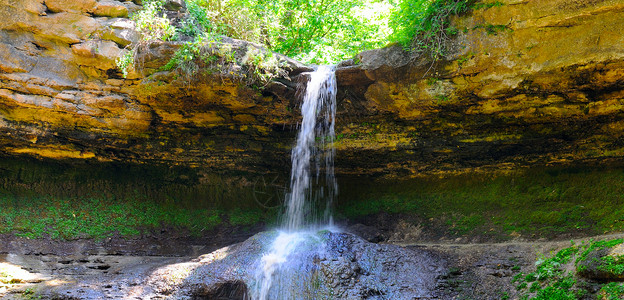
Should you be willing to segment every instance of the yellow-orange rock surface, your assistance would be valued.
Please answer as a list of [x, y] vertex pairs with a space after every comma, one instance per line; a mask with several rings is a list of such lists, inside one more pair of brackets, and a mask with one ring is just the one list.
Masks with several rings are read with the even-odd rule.
[[382, 172], [387, 169], [403, 170], [397, 174], [412, 176], [432, 172], [459, 172], [483, 169], [492, 170], [534, 165], [621, 160], [624, 149], [624, 21], [624, 1], [507, 0], [500, 6], [478, 9], [454, 19], [453, 24], [460, 32], [449, 44], [449, 53], [441, 62], [434, 64], [425, 57], [415, 57], [404, 54], [396, 47], [365, 52], [359, 55], [359, 64], [343, 68], [351, 74], [364, 74], [369, 81], [362, 85], [344, 80], [346, 104], [355, 111], [379, 112], [378, 116], [369, 113], [367, 120], [349, 121], [352, 126], [343, 126], [338, 134], [348, 137], [338, 143], [339, 152], [346, 154], [380, 148], [393, 158], [373, 166]]
[[[435, 64], [425, 55], [406, 54], [397, 46], [358, 54], [356, 64], [345, 62], [338, 67], [339, 107], [337, 130], [337, 172], [345, 173], [417, 176], [424, 174], [492, 170], [549, 164], [622, 161], [624, 153], [624, 0], [594, 1], [547, 0], [503, 0], [503, 5], [478, 9], [452, 20], [459, 33], [448, 42], [449, 54]], [[119, 160], [137, 162], [164, 162], [226, 170], [265, 172], [288, 167], [290, 150], [298, 118], [297, 71], [259, 91], [227, 76], [201, 76], [190, 79], [160, 69], [178, 48], [180, 43], [154, 43], [141, 53], [143, 64], [124, 80], [114, 61], [138, 36], [127, 16], [139, 8], [131, 1], [94, 0], [0, 0], [0, 103], [0, 151], [4, 156], [24, 155], [63, 159]], [[234, 47], [252, 47], [239, 40]]]

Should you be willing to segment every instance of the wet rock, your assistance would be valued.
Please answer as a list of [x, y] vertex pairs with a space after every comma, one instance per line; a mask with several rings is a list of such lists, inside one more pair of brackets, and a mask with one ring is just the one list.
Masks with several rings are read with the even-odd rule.
[[[465, 245], [443, 244], [413, 245], [407, 248], [391, 245], [371, 244], [355, 236], [341, 233], [321, 232], [313, 233], [311, 242], [301, 244], [296, 257], [300, 259], [279, 270], [295, 277], [273, 277], [275, 285], [297, 288], [308, 288], [301, 297], [284, 297], [288, 299], [515, 299], [522, 296], [512, 281], [512, 276], [533, 271], [538, 254], [570, 246], [568, 241], [522, 243], [469, 244]], [[103, 251], [88, 256], [71, 254], [49, 255], [0, 255], [0, 268], [6, 261], [11, 273], [19, 280], [18, 288], [36, 291], [32, 298], [53, 299], [243, 299], [255, 292], [257, 278], [254, 270], [276, 236], [276, 232], [262, 232], [243, 242], [199, 256], [175, 258], [152, 256], [122, 256]], [[590, 292], [589, 297], [606, 295], [600, 291], [601, 285], [592, 281], [582, 287]], [[10, 291], [0, 289], [1, 299], [23, 299], [17, 288]], [[278, 295], [289, 295], [274, 290], [267, 299], [279, 299]], [[107, 270], [87, 267], [109, 265]], [[62, 242], [54, 246], [63, 252]], [[28, 282], [41, 283], [29, 287]], [[124, 247], [132, 247], [135, 243], [130, 242]], [[507, 277], [507, 270], [514, 274]]]
[[361, 66], [347, 66], [345, 67], [337, 67], [336, 72], [337, 82], [339, 86], [344, 86], [363, 85], [365, 86], [374, 82], [366, 74], [365, 70], [363, 70]]
[[97, 264], [95, 265], [89, 265], [86, 267], [90, 269], [101, 270], [106, 270], [110, 269], [111, 266], [106, 264]]
[[[290, 294], [293, 298], [310, 297], [318, 300], [333, 295], [345, 299], [359, 299], [370, 296], [382, 296], [396, 299], [431, 298], [435, 297], [436, 278], [444, 268], [444, 261], [426, 251], [410, 250], [395, 245], [380, 245], [367, 242], [356, 236], [344, 233], [320, 232], [307, 242], [300, 244], [297, 248], [279, 268], [279, 276], [272, 279], [276, 283], [269, 291], [269, 299]], [[257, 271], [262, 257], [275, 236], [273, 232], [265, 232], [254, 236], [241, 244], [226, 248], [202, 257], [195, 263], [168, 267], [158, 270], [148, 281], [149, 290], [156, 294], [164, 292], [171, 293], [172, 297], [194, 297], [205, 296], [224, 285], [243, 282], [252, 294], [258, 283]], [[185, 270], [186, 277], [182, 280], [173, 280], [168, 277], [180, 270]], [[155, 295], [147, 293], [142, 296]]]
[[368, 226], [360, 223], [349, 226], [347, 229], [347, 231], [356, 235], [372, 243], [378, 243], [383, 241], [386, 239], [383, 232], [377, 228], [373, 226]]

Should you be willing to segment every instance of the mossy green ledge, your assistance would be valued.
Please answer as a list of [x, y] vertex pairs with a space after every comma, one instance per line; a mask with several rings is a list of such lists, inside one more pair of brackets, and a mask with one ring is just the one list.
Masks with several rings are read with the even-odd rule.
[[[435, 64], [424, 55], [408, 54], [397, 46], [362, 53], [352, 61], [340, 63], [337, 72], [339, 85], [336, 172], [343, 174], [364, 174], [403, 177], [481, 171], [486, 172], [540, 165], [623, 161], [624, 148], [624, 46], [624, 0], [579, 2], [505, 0], [504, 5], [478, 9], [452, 20], [459, 33], [449, 41], [449, 54]], [[32, 156], [58, 159], [164, 163], [221, 170], [263, 173], [288, 169], [290, 150], [299, 118], [296, 88], [306, 80], [301, 74], [310, 68], [283, 57], [284, 75], [258, 90], [231, 76], [204, 72], [192, 77], [161, 70], [181, 44], [174, 42], [155, 43], [139, 52], [139, 68], [123, 79], [114, 61], [136, 37], [132, 22], [123, 15], [94, 14], [98, 1], [78, 1], [70, 6], [47, 6], [36, 0], [16, 1], [0, 0], [0, 36], [0, 153], [5, 156]], [[140, 7], [136, 3], [108, 1], [130, 15]], [[241, 41], [230, 41], [236, 47], [258, 47]]]

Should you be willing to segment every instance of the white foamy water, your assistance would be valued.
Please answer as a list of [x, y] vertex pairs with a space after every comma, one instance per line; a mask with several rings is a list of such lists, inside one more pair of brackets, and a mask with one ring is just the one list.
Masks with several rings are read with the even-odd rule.
[[[268, 299], [269, 292], [273, 284], [273, 280], [277, 272], [287, 261], [288, 257], [296, 248], [300, 243], [304, 241], [304, 236], [298, 232], [280, 232], [274, 241], [268, 253], [263, 256], [261, 260], [261, 269], [257, 271], [256, 279], [258, 286], [256, 287], [253, 299], [258, 300], [264, 300]], [[287, 293], [282, 292], [285, 297]]]
[[[337, 191], [337, 186], [334, 176], [334, 159], [335, 149], [327, 147], [333, 144], [335, 137], [334, 129], [335, 125], [336, 98], [337, 86], [333, 67], [321, 66], [314, 72], [310, 73], [310, 79], [307, 85], [301, 109], [302, 121], [295, 146], [292, 151], [292, 165], [290, 185], [290, 190], [287, 196], [285, 220], [284, 228], [288, 230], [302, 229], [304, 226], [322, 223], [331, 223], [331, 214], [329, 210], [334, 196]], [[315, 206], [319, 206], [317, 201], [325, 202], [324, 214], [316, 215]], [[323, 168], [326, 175], [321, 179], [320, 172]], [[317, 189], [311, 189], [313, 183]]]
[[[314, 231], [322, 226], [331, 226], [331, 204], [337, 191], [337, 185], [334, 175], [334, 160], [335, 150], [332, 146], [334, 138], [337, 84], [333, 67], [321, 66], [316, 71], [309, 74], [310, 78], [301, 107], [302, 121], [295, 146], [292, 151], [292, 166], [290, 188], [287, 198], [285, 217], [283, 225], [284, 231], [280, 231], [266, 254], [262, 257], [256, 273], [256, 283], [252, 293], [252, 298], [258, 300], [272, 299], [297, 299], [301, 294], [297, 289], [307, 284], [300, 285], [304, 278], [295, 278], [303, 257], [298, 256], [297, 250], [313, 247], [317, 238]], [[318, 213], [320, 209], [324, 210], [322, 214]], [[325, 176], [320, 176], [323, 169]]]

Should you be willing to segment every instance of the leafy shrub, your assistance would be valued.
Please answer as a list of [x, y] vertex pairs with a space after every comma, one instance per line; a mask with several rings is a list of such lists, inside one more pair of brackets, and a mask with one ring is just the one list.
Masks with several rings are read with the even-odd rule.
[[[210, 75], [212, 74], [239, 80], [251, 86], [262, 87], [269, 83], [271, 79], [281, 75], [286, 75], [282, 69], [283, 63], [277, 56], [272, 53], [256, 47], [252, 45], [235, 49], [232, 44], [213, 37], [209, 37], [203, 35], [191, 41], [185, 43], [174, 55], [166, 65], [161, 68], [164, 70], [177, 70], [181, 75], [189, 78], [200, 75]], [[200, 74], [200, 70], [203, 70], [203, 74]]]
[[212, 35], [222, 35], [234, 38], [262, 44], [266, 44], [264, 36], [268, 25], [265, 21], [262, 13], [265, 6], [270, 4], [263, 1], [233, 0], [229, 1], [215, 0], [187, 0], [189, 7], [189, 12], [192, 12], [194, 7], [201, 8], [205, 14], [200, 17], [210, 20], [211, 26], [206, 28], [206, 32]]
[[139, 42], [128, 46], [123, 55], [117, 58], [116, 63], [117, 67], [121, 71], [124, 78], [128, 77], [129, 69], [135, 65], [135, 59], [138, 48], [143, 47], [155, 41], [170, 41], [174, 40], [178, 37], [176, 28], [172, 25], [170, 21], [164, 13], [163, 8], [164, 0], [147, 0], [143, 2], [143, 9], [131, 16], [136, 25], [136, 29], [140, 35]]
[[281, 72], [281, 61], [271, 52], [263, 52], [249, 46], [241, 62], [246, 67], [248, 76], [252, 83], [263, 85], [267, 84], [272, 79], [280, 75], [285, 75], [280, 73]]
[[[522, 274], [517, 275], [512, 282], [516, 283], [516, 290], [523, 292], [521, 299], [558, 300], [569, 300], [577, 299], [586, 292], [575, 287], [576, 281], [573, 275], [564, 270], [564, 265], [572, 261], [573, 256], [577, 254], [579, 249], [574, 246], [561, 250], [549, 258], [541, 256], [536, 263], [536, 271], [528, 274], [522, 278]], [[529, 285], [527, 283], [531, 283], [530, 287], [526, 290]]]
[[562, 265], [568, 263], [574, 255], [578, 252], [578, 248], [574, 247], [570, 247], [559, 251], [551, 258], [540, 257], [536, 264], [537, 268], [536, 273], [536, 279], [542, 281], [560, 275], [562, 271], [561, 268]]
[[203, 7], [198, 4], [197, 1], [187, 1], [188, 16], [181, 22], [179, 30], [180, 33], [191, 37], [196, 37], [201, 36], [205, 32], [212, 32], [212, 23], [208, 16], [207, 10]]
[[135, 52], [134, 50], [131, 50], [127, 51], [121, 56], [117, 58], [116, 63], [117, 66], [121, 71], [124, 78], [128, 77], [129, 69], [134, 63], [134, 58]]
[[[450, 17], [468, 11], [475, 0], [401, 0], [388, 2], [380, 0], [273, 0], [186, 0], [188, 12], [183, 20], [175, 21], [177, 29], [163, 12], [163, 0], [149, 0], [144, 3], [144, 8], [133, 16], [142, 37], [140, 42], [181, 40], [193, 42], [225, 36], [257, 43], [271, 50], [307, 63], [328, 64], [353, 57], [361, 51], [385, 46], [389, 42], [396, 42], [413, 51], [428, 53], [434, 61], [445, 55], [447, 41], [459, 31], [450, 25]], [[186, 63], [193, 61], [181, 58], [192, 52], [190, 43], [174, 61]], [[506, 29], [503, 25], [490, 25], [483, 28], [493, 33]], [[478, 5], [483, 8], [503, 5], [499, 2]], [[119, 62], [120, 69], [127, 68], [127, 58]]]
[[150, 1], [144, 1], [143, 5], [143, 9], [139, 11], [132, 16], [132, 20], [135, 21], [137, 30], [141, 35], [141, 41], [146, 42], [158, 40], [167, 41], [176, 40], [176, 28], [172, 25], [170, 21], [163, 12], [163, 0], [152, 0]]
[[446, 51], [446, 43], [450, 37], [457, 33], [457, 29], [450, 26], [449, 18], [454, 15], [458, 15], [469, 10], [474, 0], [401, 0], [391, 16], [390, 23], [394, 31], [390, 38], [392, 41], [396, 42], [413, 51], [427, 51], [433, 59], [437, 59], [443, 56]]
[[137, 29], [142, 35], [141, 41], [173, 40], [189, 38], [193, 39], [203, 35], [214, 36], [224, 36], [248, 41], [260, 44], [271, 50], [311, 63], [330, 63], [349, 58], [361, 51], [385, 45], [389, 30], [386, 20], [392, 5], [379, 0], [338, 0], [334, 1], [316, 0], [279, 0], [275, 1], [259, 0], [187, 0], [188, 15], [179, 22], [177, 30], [163, 13], [162, 0], [144, 1], [144, 8], [132, 17], [137, 24]]
[[[584, 297], [589, 293], [585, 286], [577, 282], [575, 272], [570, 272], [573, 268], [565, 267], [577, 264], [578, 271], [578, 263], [586, 259], [591, 252], [620, 244], [624, 241], [621, 239], [615, 239], [613, 240], [595, 241], [585, 242], [581, 244], [562, 249], [550, 257], [541, 256], [536, 263], [536, 271], [523, 276], [522, 274], [517, 275], [512, 281], [516, 286], [517, 290], [522, 291], [520, 299], [558, 300], [580, 299]], [[603, 285], [597, 295], [599, 299], [620, 299], [624, 294], [624, 287], [619, 283], [609, 283]], [[617, 262], [618, 258], [611, 257], [606, 259], [609, 264], [610, 271], [617, 270], [618, 267], [624, 268]], [[532, 283], [527, 291], [528, 283]]]

